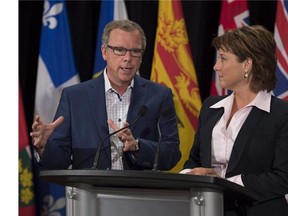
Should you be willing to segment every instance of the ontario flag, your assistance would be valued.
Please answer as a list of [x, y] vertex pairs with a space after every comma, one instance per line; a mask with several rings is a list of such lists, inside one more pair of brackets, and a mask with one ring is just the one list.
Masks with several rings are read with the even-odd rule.
[[159, 1], [158, 21], [154, 51], [151, 76], [151, 80], [171, 88], [174, 98], [174, 102], [176, 110], [180, 140], [180, 149], [182, 153], [181, 159], [171, 172], [178, 172], [183, 169], [184, 162], [188, 159], [189, 153], [194, 139], [194, 135], [197, 127], [198, 116], [202, 103], [200, 96], [195, 68], [192, 59], [187, 32], [183, 15], [181, 1], [170, 0], [172, 1]]
[[[248, 5], [246, 0], [222, 0], [220, 22], [218, 29], [218, 36], [222, 35], [223, 34], [227, 31], [236, 28], [249, 25], [249, 14]], [[210, 91], [210, 95], [226, 95], [228, 94], [228, 90], [221, 87], [219, 80], [219, 78], [214, 70], [213, 74]]]
[[19, 113], [19, 157], [18, 167], [19, 179], [19, 216], [32, 216], [36, 215], [35, 206], [35, 199], [33, 179], [31, 150], [29, 143], [28, 133], [24, 108], [20, 88], [19, 89], [19, 107], [18, 105]]
[[288, 29], [288, 1], [283, 0], [279, 0], [277, 4], [277, 9], [276, 20], [275, 24], [274, 35], [277, 47], [276, 49], [278, 61], [277, 62], [276, 74], [277, 78], [277, 84], [273, 92], [274, 95], [285, 100], [288, 100]]
[[[43, 14], [40, 47], [37, 76], [35, 106], [35, 114], [39, 114], [42, 121], [46, 123], [52, 122], [58, 105], [62, 90], [64, 87], [79, 83], [79, 78], [76, 70], [71, 42], [70, 33], [65, 1], [49, 1], [45, 0]], [[36, 169], [35, 187], [36, 189], [37, 215], [66, 215], [65, 187], [60, 185], [50, 183], [44, 180], [39, 178], [39, 169]]]
[[112, 0], [106, 1], [108, 0], [101, 0], [101, 4], [98, 27], [97, 36], [96, 49], [95, 54], [93, 78], [97, 77], [104, 68], [105, 68], [106, 64], [102, 57], [101, 47], [102, 43], [102, 34], [105, 27], [110, 21], [124, 19], [128, 19], [127, 11], [126, 8], [124, 0]]

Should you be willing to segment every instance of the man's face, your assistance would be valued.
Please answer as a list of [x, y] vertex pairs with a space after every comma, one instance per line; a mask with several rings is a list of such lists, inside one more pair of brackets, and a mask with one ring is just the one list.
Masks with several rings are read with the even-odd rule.
[[[102, 46], [102, 53], [103, 59], [107, 61], [107, 74], [110, 81], [115, 84], [119, 86], [128, 86], [138, 70], [139, 70], [142, 60], [142, 56], [139, 57], [135, 57], [131, 55], [131, 51], [127, 51], [123, 56], [115, 54], [119, 49], [124, 48], [129, 49], [141, 50], [142, 46], [140, 33], [137, 29], [131, 32], [127, 32], [119, 29], [115, 29], [111, 31], [110, 35], [107, 49]], [[112, 51], [114, 47], [114, 52]]]

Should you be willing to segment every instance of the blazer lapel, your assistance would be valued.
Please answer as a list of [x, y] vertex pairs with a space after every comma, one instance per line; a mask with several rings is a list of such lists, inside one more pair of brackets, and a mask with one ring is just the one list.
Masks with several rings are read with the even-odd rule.
[[[91, 108], [91, 116], [94, 120], [97, 129], [94, 133], [98, 133], [102, 141], [109, 133], [109, 131], [107, 123], [107, 117], [105, 97], [104, 75], [103, 74], [103, 73], [96, 78], [95, 77], [94, 82], [93, 81], [90, 85], [91, 88], [88, 89], [88, 101], [89, 105]], [[105, 147], [105, 150], [107, 154], [107, 157], [110, 158], [110, 148], [109, 139], [108, 139], [104, 142], [102, 147]]]
[[222, 108], [218, 108], [220, 109], [209, 109], [212, 110], [212, 111], [208, 117], [207, 115], [208, 123], [206, 124], [204, 124], [203, 141], [203, 145], [205, 146], [202, 148], [206, 150], [204, 151], [202, 151], [203, 156], [203, 160], [201, 162], [203, 167], [211, 167], [211, 145], [212, 135], [212, 131], [217, 122], [221, 117], [223, 115], [224, 109]]
[[243, 125], [238, 134], [233, 147], [229, 162], [226, 173], [228, 173], [235, 168], [241, 157], [250, 137], [251, 136], [252, 136], [260, 118], [261, 118], [262, 114], [262, 113], [258, 108], [254, 107], [253, 107], [251, 111]]
[[[105, 91], [104, 93], [105, 86], [104, 81], [104, 77], [103, 72], [99, 77], [95, 78], [95, 81], [90, 84], [90, 88], [88, 91], [88, 98], [89, 104], [91, 108], [92, 117], [94, 120], [97, 130], [96, 132], [98, 133], [102, 141], [109, 133], [107, 122], [107, 113], [105, 104], [106, 104], [105, 97]], [[137, 119], [140, 108], [144, 104], [145, 100], [145, 96], [147, 92], [146, 86], [145, 85], [138, 76], [135, 76], [134, 82], [134, 86], [132, 91], [131, 100], [127, 116], [127, 122], [131, 123]], [[111, 158], [110, 153], [110, 143], [108, 138], [103, 144], [106, 153], [108, 158]]]
[[[137, 119], [139, 114], [139, 111], [142, 105], [144, 105], [145, 99], [146, 93], [147, 95], [147, 90], [146, 86], [136, 74], [134, 81], [134, 86], [132, 92], [130, 104], [127, 116], [127, 122], [131, 123]], [[131, 131], [133, 127], [134, 126], [132, 126]]]

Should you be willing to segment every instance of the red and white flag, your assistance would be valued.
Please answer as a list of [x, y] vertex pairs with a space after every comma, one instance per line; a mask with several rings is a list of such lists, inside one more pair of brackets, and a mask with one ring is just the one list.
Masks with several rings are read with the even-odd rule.
[[273, 89], [273, 94], [278, 97], [283, 99], [288, 100], [288, 30], [287, 32], [288, 24], [288, 1], [283, 0], [279, 0], [277, 4], [277, 10], [275, 26], [274, 32], [274, 36], [277, 46], [276, 53], [277, 51], [277, 59], [278, 57], [276, 72], [277, 80], [277, 84], [274, 90]]
[[[249, 25], [249, 14], [248, 5], [246, 0], [222, 0], [221, 14], [220, 19], [220, 23], [218, 29], [218, 36], [222, 35], [223, 34], [228, 30], [243, 26]], [[226, 95], [228, 94], [228, 90], [222, 88], [219, 82], [219, 78], [216, 73], [217, 72], [214, 72], [211, 84], [210, 93], [210, 95]]]

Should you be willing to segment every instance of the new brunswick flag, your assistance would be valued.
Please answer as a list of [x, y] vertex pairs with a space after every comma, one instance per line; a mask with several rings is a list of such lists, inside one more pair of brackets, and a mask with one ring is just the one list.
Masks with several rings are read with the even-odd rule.
[[170, 171], [175, 172], [179, 172], [183, 167], [184, 162], [188, 159], [190, 150], [194, 139], [194, 135], [196, 131], [198, 117], [202, 104], [199, 92], [198, 83], [194, 66], [189, 46], [189, 44], [182, 8], [181, 1], [175, 1], [159, 1], [158, 22], [155, 44], [151, 76], [151, 80], [167, 86], [172, 89], [178, 122], [178, 126], [180, 139], [180, 149], [182, 153], [181, 159], [175, 167]]

